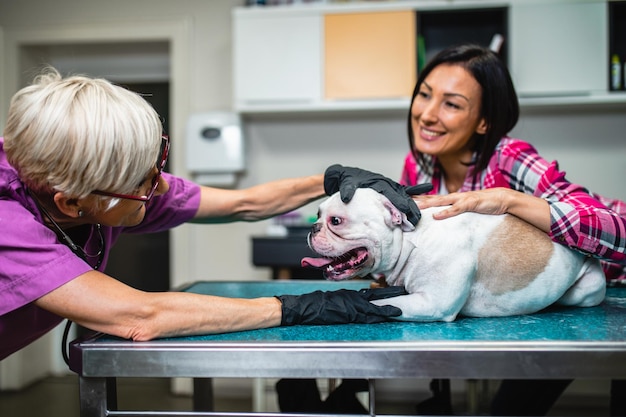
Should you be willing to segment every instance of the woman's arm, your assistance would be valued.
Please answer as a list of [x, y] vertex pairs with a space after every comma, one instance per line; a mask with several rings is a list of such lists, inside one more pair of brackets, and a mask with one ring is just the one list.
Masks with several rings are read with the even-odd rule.
[[[453, 205], [441, 214], [439, 218], [449, 217], [465, 211], [472, 211], [488, 214], [510, 213], [525, 220], [546, 232], [555, 241], [603, 259], [620, 262], [626, 261], [626, 216], [609, 208], [587, 191], [584, 187], [569, 182], [565, 177], [565, 172], [559, 171], [557, 162], [549, 163], [539, 155], [532, 146], [522, 141], [511, 140], [495, 154], [488, 170], [487, 177], [505, 179], [509, 187], [487, 188], [483, 190], [451, 194], [447, 196], [422, 196], [418, 198], [418, 207], [423, 208], [439, 205]], [[612, 207], [625, 207], [622, 202], [613, 202]], [[494, 186], [486, 183], [485, 187]]]
[[[517, 141], [503, 154], [501, 168], [511, 180], [511, 187], [547, 201], [550, 211], [550, 226], [549, 235], [555, 241], [605, 260], [621, 262], [626, 261], [626, 216], [609, 208], [594, 196], [583, 186], [569, 182], [564, 171], [560, 171], [557, 161], [549, 162], [542, 158], [532, 146], [522, 141]], [[613, 207], [623, 206], [623, 204], [617, 204]]]
[[144, 341], [162, 337], [217, 333], [278, 326], [281, 322], [281, 302], [273, 297], [249, 299], [228, 298], [180, 292], [145, 292], [137, 290], [97, 271], [89, 271], [36, 300], [35, 304], [42, 308], [93, 330], [138, 341]]
[[134, 289], [98, 271], [89, 271], [39, 298], [35, 303], [38, 307], [67, 318], [93, 330], [137, 341], [145, 341], [164, 337], [221, 333], [272, 327], [282, 325], [317, 324], [374, 323], [386, 321], [403, 313], [399, 308], [389, 305], [376, 305], [371, 302], [407, 293], [401, 287], [361, 290], [316, 291], [299, 295], [285, 295], [249, 299], [221, 297], [181, 292], [145, 292]]
[[217, 223], [243, 220], [248, 221], [259, 220], [290, 211], [302, 206], [325, 195], [323, 185], [323, 174], [305, 177], [279, 180], [262, 184], [245, 189], [237, 190], [227, 190], [208, 187], [202, 187], [200, 205], [194, 220], [212, 223]]
[[495, 215], [507, 213], [514, 215], [549, 234], [551, 225], [549, 204], [546, 200], [503, 187], [475, 191], [452, 193], [447, 195], [419, 196], [416, 200], [419, 208], [424, 209], [428, 207], [443, 206], [451, 206], [433, 215], [437, 219], [443, 219], [457, 215], [464, 212], [472, 212]]

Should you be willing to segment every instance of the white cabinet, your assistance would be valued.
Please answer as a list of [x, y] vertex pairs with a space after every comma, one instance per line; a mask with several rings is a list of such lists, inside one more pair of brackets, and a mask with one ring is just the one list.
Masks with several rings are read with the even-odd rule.
[[235, 104], [237, 108], [254, 107], [261, 107], [274, 104], [293, 105], [310, 105], [320, 100], [321, 73], [320, 68], [322, 36], [321, 14], [317, 13], [264, 13], [255, 15], [246, 14], [235, 17], [234, 24], [234, 38]]
[[415, 15], [412, 9], [382, 11], [357, 9], [355, 13], [346, 13], [340, 8], [333, 13], [317, 8], [234, 10], [234, 78], [235, 110], [245, 112], [307, 111], [386, 106], [406, 108], [416, 78]]
[[608, 83], [607, 75], [608, 53], [607, 6], [606, 2], [592, 1], [582, 2], [540, 1], [513, 2], [510, 7], [509, 37], [510, 47], [510, 70], [520, 97], [587, 95], [600, 92], [606, 92]]
[[[471, 10], [508, 9], [508, 27], [504, 28], [509, 67], [523, 107], [540, 106], [626, 104], [626, 92], [608, 92], [609, 7], [606, 0], [406, 0], [391, 2], [361, 2], [256, 8], [236, 8], [233, 14], [234, 26], [235, 110], [244, 113], [308, 112], [381, 110], [406, 111], [412, 88], [404, 86], [414, 82], [405, 72], [413, 71], [418, 20], [416, 16], [441, 12], [442, 16], [454, 15], [463, 27], [465, 14]], [[373, 29], [356, 35], [353, 48], [330, 37], [360, 23]], [[413, 38], [405, 44], [414, 49], [408, 53], [405, 46], [395, 53], [399, 63], [389, 58], [388, 51], [402, 43], [397, 41], [398, 34]], [[381, 22], [391, 16], [397, 20], [376, 32], [371, 19], [362, 19], [363, 15], [378, 16]], [[378, 70], [361, 56], [351, 57], [364, 51], [370, 60], [385, 56], [386, 69]], [[383, 87], [383, 92], [373, 91], [390, 80], [396, 81], [408, 92], [403, 96], [396, 87]], [[338, 72], [337, 67], [342, 60], [349, 62]], [[331, 30], [334, 19], [340, 22], [334, 25], [340, 30]], [[448, 18], [444, 30], [451, 31]], [[377, 74], [364, 74], [369, 70]], [[383, 50], [375, 48], [379, 43]]]

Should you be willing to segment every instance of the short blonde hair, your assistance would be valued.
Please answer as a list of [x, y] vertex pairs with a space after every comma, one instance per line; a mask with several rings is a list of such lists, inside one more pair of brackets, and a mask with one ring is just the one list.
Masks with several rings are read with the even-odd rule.
[[119, 193], [133, 193], [156, 162], [161, 144], [162, 126], [158, 115], [148, 102], [139, 95], [105, 80], [79, 76], [62, 77], [56, 69], [48, 67], [35, 79], [31, 85], [20, 90], [12, 98], [4, 134], [4, 147], [9, 161], [16, 169], [27, 186], [36, 191], [59, 191], [78, 198], [85, 197], [94, 190], [113, 191]]

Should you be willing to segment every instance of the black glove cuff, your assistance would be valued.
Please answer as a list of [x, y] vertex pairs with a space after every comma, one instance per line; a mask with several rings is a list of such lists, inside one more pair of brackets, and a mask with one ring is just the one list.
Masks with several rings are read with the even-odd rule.
[[281, 310], [282, 314], [281, 319], [281, 326], [289, 326], [297, 324], [301, 321], [300, 316], [298, 313], [297, 304], [297, 297], [292, 295], [280, 295], [275, 297], [281, 301]]

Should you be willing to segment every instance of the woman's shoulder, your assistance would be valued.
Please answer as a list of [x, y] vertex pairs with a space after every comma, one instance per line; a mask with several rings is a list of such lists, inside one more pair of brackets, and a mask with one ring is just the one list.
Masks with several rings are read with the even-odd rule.
[[538, 153], [535, 147], [530, 143], [521, 139], [510, 137], [504, 137], [499, 142], [494, 152], [493, 158], [498, 160], [517, 159], [521, 158], [525, 159], [532, 155], [538, 156]]
[[506, 173], [506, 176], [514, 176], [515, 173], [520, 174], [524, 172], [529, 166], [537, 164], [543, 164], [543, 159], [538, 153], [532, 144], [526, 141], [517, 138], [509, 137], [505, 137], [500, 140], [495, 149], [489, 164], [489, 169], [493, 172]]
[[0, 136], [0, 184], [7, 184], [13, 180], [17, 177], [17, 173], [13, 167], [8, 163], [6, 154], [4, 150], [4, 139]]
[[531, 150], [536, 151], [532, 144], [524, 140], [517, 138], [507, 136], [501, 139], [496, 147], [496, 151], [500, 151], [501, 152], [506, 150], [509, 151], [526, 151]]

